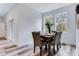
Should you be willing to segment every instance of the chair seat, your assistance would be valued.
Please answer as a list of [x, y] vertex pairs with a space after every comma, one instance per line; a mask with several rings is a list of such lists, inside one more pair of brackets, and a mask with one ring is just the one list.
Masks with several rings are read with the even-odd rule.
[[41, 40], [41, 44], [42, 46], [47, 45], [47, 42], [45, 40]]

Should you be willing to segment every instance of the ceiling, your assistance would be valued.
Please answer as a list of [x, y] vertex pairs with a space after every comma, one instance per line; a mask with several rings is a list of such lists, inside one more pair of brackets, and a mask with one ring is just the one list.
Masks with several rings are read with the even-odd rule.
[[71, 4], [73, 3], [28, 3], [26, 4], [29, 8], [30, 7], [40, 12], [44, 13], [49, 11], [54, 10], [58, 8], [60, 8]]
[[0, 16], [4, 16], [9, 12], [7, 11], [11, 11], [9, 10], [16, 4], [10, 3], [0, 3]]
[[[57, 9], [58, 8], [60, 8], [71, 4], [69, 3], [26, 3], [23, 5], [25, 5], [29, 7], [42, 13], [46, 12]], [[0, 16], [5, 16], [10, 10], [12, 8], [15, 6], [15, 3], [0, 3]]]

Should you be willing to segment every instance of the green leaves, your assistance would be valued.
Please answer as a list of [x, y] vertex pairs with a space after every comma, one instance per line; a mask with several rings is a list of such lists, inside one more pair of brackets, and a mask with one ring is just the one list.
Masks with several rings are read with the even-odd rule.
[[49, 22], [45, 22], [47, 23], [45, 24], [48, 29], [51, 28], [51, 27], [53, 24]]

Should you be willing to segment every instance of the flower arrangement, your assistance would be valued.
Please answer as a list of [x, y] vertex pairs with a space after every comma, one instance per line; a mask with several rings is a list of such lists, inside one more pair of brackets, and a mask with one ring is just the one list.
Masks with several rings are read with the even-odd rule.
[[48, 21], [47, 20], [46, 24], [45, 24], [47, 28], [49, 33], [51, 32], [51, 28], [53, 24]]

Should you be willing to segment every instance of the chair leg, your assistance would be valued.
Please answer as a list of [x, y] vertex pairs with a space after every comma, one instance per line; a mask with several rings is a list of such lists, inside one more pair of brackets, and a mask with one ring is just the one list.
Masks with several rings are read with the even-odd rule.
[[47, 45], [45, 45], [45, 51], [47, 51]]
[[59, 49], [59, 45], [57, 43], [57, 52]]
[[60, 49], [61, 47], [61, 43], [59, 43]]
[[35, 44], [34, 46], [34, 54], [35, 52]]
[[55, 44], [53, 44], [53, 51], [55, 55]]
[[42, 54], [42, 47], [40, 47], [40, 57]]

